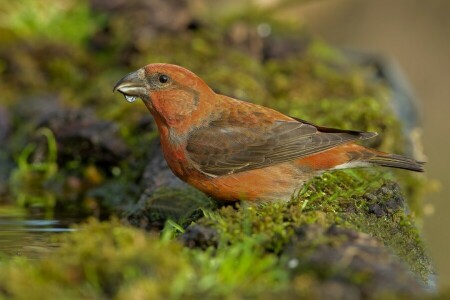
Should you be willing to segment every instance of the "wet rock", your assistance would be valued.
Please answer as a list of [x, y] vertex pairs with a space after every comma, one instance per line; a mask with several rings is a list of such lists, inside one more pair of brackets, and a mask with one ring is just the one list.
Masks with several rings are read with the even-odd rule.
[[210, 247], [217, 247], [218, 243], [218, 232], [213, 228], [211, 228], [200, 225], [194, 224], [196, 225], [189, 226], [184, 233], [180, 236], [180, 240], [186, 247], [193, 248], [198, 248], [204, 250]]
[[422, 285], [388, 250], [381, 242], [363, 233], [339, 227], [333, 225], [327, 228], [316, 224], [302, 226], [296, 230], [294, 237], [284, 253], [288, 257], [287, 267], [291, 269], [291, 275], [300, 280], [306, 276], [316, 278], [308, 292], [314, 294], [317, 298], [330, 299], [369, 299], [386, 294], [391, 294], [410, 296], [417, 296], [424, 292]]

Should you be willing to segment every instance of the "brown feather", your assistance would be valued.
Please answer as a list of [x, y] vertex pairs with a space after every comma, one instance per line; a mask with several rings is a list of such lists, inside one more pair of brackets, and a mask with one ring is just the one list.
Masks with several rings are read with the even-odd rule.
[[374, 133], [324, 128], [296, 120], [275, 121], [269, 126], [252, 127], [235, 120], [232, 115], [211, 122], [206, 126], [193, 130], [188, 137], [186, 149], [188, 156], [201, 172], [213, 176], [219, 176], [267, 167], [312, 155], [355, 140], [366, 139], [375, 135]]

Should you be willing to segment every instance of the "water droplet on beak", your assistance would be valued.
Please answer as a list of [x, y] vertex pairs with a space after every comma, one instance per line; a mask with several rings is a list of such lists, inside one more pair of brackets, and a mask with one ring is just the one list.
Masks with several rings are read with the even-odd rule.
[[135, 101], [137, 97], [128, 95], [125, 95], [125, 99], [130, 103], [134, 102]]

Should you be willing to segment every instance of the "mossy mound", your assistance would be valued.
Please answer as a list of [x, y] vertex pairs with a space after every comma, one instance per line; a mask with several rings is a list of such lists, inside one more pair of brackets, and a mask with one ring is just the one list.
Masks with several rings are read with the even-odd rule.
[[0, 260], [2, 271], [0, 275], [0, 297], [23, 299], [38, 299], [59, 298], [70, 299], [91, 298], [138, 299], [142, 298], [161, 299], [176, 299], [212, 297], [237, 296], [255, 297], [260, 292], [264, 292], [269, 285], [275, 291], [282, 288], [285, 281], [285, 275], [277, 264], [277, 258], [273, 255], [263, 255], [254, 242], [248, 240], [244, 243], [212, 252], [194, 251], [182, 247], [179, 243], [170, 240], [170, 231], [161, 238], [156, 235], [148, 235], [144, 231], [121, 225], [118, 221], [101, 223], [92, 220], [86, 224], [77, 228], [76, 232], [57, 237], [61, 246], [54, 252], [38, 261], [18, 257], [11, 260]]
[[315, 298], [344, 298], [348, 299], [369, 298], [381, 298], [394, 293], [398, 296], [409, 297], [423, 295], [423, 289], [420, 283], [393, 257], [382, 243], [366, 234], [349, 229], [345, 229], [334, 225], [327, 228], [316, 224], [302, 226], [296, 229], [294, 237], [288, 246], [284, 254], [287, 258], [287, 265], [294, 277], [294, 281], [307, 282], [314, 288], [303, 289], [299, 288], [299, 293]]
[[255, 206], [245, 204], [237, 209], [226, 207], [207, 215], [197, 223], [216, 229], [223, 240], [227, 243], [234, 243], [246, 238], [251, 237], [259, 240], [263, 248], [269, 252], [280, 253], [291, 238], [295, 230], [298, 226], [310, 224], [319, 224], [323, 226], [336, 225], [366, 233], [381, 240], [393, 253], [398, 255], [421, 280], [427, 281], [431, 273], [431, 266], [418, 231], [414, 224], [412, 216], [407, 212], [404, 200], [398, 187], [387, 174], [376, 170], [348, 170], [327, 173], [310, 181], [299, 193], [297, 198], [288, 203], [279, 203]]
[[388, 295], [392, 298], [426, 296], [422, 286], [389, 251], [383, 244], [367, 235], [350, 229], [342, 229], [336, 226], [327, 228], [320, 224], [296, 226], [284, 252], [277, 254], [263, 249], [264, 239], [261, 234], [241, 236], [239, 241], [229, 242], [225, 240], [205, 248], [185, 247], [172, 238], [177, 229], [168, 223], [161, 234], [149, 234], [139, 229], [125, 226], [116, 220], [101, 223], [93, 219], [85, 224], [77, 227], [75, 232], [57, 236], [56, 241], [60, 246], [37, 260], [21, 257], [10, 259], [0, 258], [0, 298], [19, 299], [45, 299], [57, 297], [67, 299], [94, 298], [125, 299], [146, 298], [157, 299], [222, 298], [230, 299], [254, 297], [271, 299], [275, 297], [290, 299], [306, 297], [322, 298], [333, 294], [339, 299], [370, 299]]

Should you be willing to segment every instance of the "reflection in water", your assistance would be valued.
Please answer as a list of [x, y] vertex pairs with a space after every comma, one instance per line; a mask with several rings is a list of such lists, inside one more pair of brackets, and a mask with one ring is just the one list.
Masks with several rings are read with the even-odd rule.
[[14, 217], [0, 215], [0, 255], [3, 256], [17, 256], [16, 255], [36, 258], [48, 253], [58, 245], [51, 237], [56, 233], [67, 232], [75, 230], [68, 227], [71, 222], [56, 220], [47, 220], [35, 218], [29, 218], [16, 216]]

